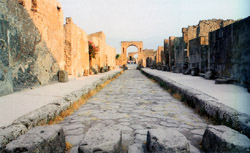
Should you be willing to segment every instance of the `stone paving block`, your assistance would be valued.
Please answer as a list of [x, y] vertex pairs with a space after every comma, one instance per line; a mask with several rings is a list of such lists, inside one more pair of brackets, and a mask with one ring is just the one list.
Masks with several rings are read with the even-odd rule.
[[144, 153], [143, 145], [139, 143], [136, 143], [134, 144], [130, 146], [129, 145], [128, 153]]
[[149, 151], [151, 153], [157, 153], [162, 152], [160, 153], [176, 152], [185, 153], [190, 151], [189, 145], [189, 141], [186, 138], [186, 137], [176, 130], [172, 129], [150, 129], [147, 135], [147, 140], [146, 145], [147, 151]]
[[250, 139], [246, 136], [228, 127], [224, 126], [214, 126], [210, 125], [206, 130], [203, 136], [202, 145], [204, 148], [205, 149], [210, 152], [234, 152], [249, 153], [250, 151]]
[[84, 138], [80, 144], [79, 151], [81, 153], [88, 153], [97, 151], [101, 151], [105, 152], [112, 153], [118, 152], [121, 148], [121, 131], [116, 127], [108, 126], [110, 127], [103, 125], [105, 124], [98, 123], [90, 129], [89, 130], [85, 135]]
[[58, 125], [53, 125], [51, 126], [39, 126], [28, 131], [26, 134], [22, 135], [15, 140], [7, 144], [5, 151], [7, 153], [21, 152], [38, 153], [36, 152], [43, 153], [61, 153], [65, 152], [65, 142], [64, 133], [62, 127]]

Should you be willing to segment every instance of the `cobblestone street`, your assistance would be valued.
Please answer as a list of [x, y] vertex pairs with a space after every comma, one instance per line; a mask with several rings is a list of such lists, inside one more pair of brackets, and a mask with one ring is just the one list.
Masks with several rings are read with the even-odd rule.
[[134, 70], [129, 70], [124, 72], [121, 76], [109, 84], [98, 93], [87, 101], [87, 104], [82, 106], [80, 109], [70, 116], [65, 119], [61, 124], [64, 129], [66, 137], [66, 141], [73, 145], [71, 152], [77, 152], [78, 144], [83, 145], [93, 151], [94, 147], [103, 150], [110, 148], [120, 140], [120, 132], [122, 132], [123, 148], [136, 143], [143, 143], [146, 139], [146, 133], [148, 129], [161, 129], [165, 130], [170, 128], [178, 131], [186, 137], [191, 143], [190, 147], [193, 152], [198, 151], [196, 148], [200, 149], [201, 139], [207, 125], [206, 121], [181, 102], [172, 97], [169, 93], [165, 91], [156, 83], [144, 76], [140, 71]]

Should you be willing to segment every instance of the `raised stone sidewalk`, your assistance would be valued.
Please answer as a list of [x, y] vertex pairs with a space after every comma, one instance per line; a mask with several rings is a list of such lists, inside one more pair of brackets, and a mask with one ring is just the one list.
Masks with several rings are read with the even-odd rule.
[[147, 68], [143, 68], [142, 72], [148, 76], [151, 77], [159, 82], [164, 86], [172, 90], [172, 92], [177, 93], [181, 95], [182, 100], [187, 102], [201, 112], [206, 114], [210, 117], [216, 120], [220, 124], [224, 124], [250, 137], [250, 102], [249, 104], [250, 95], [245, 88], [234, 85], [229, 85], [227, 84], [223, 85], [219, 85], [215, 84], [213, 80], [208, 80], [198, 77], [189, 76], [181, 74], [162, 71]]
[[47, 121], [54, 118], [57, 115], [64, 110], [65, 110], [74, 102], [80, 99], [84, 95], [88, 93], [89, 91], [95, 89], [99, 85], [121, 73], [122, 69], [116, 69], [116, 70], [85, 77], [70, 79], [70, 81], [65, 83], [57, 83], [49, 85], [23, 91], [0, 97], [0, 151], [1, 153], [1, 148], [11, 141], [31, 128], [38, 125], [42, 121]]

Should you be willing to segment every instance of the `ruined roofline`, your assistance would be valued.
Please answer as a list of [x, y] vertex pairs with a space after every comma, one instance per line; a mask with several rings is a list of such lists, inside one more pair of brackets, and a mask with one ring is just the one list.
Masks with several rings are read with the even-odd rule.
[[221, 19], [211, 18], [213, 19], [200, 20], [199, 23], [201, 22], [205, 22], [216, 21], [236, 21], [232, 19], [227, 19], [223, 20], [225, 19]]
[[156, 51], [153, 49], [145, 49], [142, 51]]
[[169, 41], [169, 39], [164, 39], [164, 43], [168, 43]]
[[139, 43], [143, 43], [143, 41], [121, 41], [121, 43], [135, 43], [133, 42]]
[[87, 35], [91, 37], [96, 37], [106, 42], [106, 36], [104, 32], [102, 31], [98, 31], [100, 32], [97, 32], [93, 33]]
[[190, 28], [198, 28], [198, 25], [188, 25], [188, 27], [184, 27], [183, 26], [182, 31], [184, 30], [188, 30]]
[[237, 21], [239, 20], [228, 19], [222, 20], [224, 19], [219, 19], [211, 18], [213, 19], [199, 20], [199, 21], [197, 25], [188, 25], [188, 27], [183, 27], [182, 30], [184, 30], [190, 28], [198, 28], [198, 27], [201, 22], [205, 22], [218, 21], [223, 21], [221, 22], [226, 21]]
[[170, 35], [169, 40], [179, 39], [184, 38], [182, 36], [178, 36], [178, 37], [175, 36], [171, 36]]

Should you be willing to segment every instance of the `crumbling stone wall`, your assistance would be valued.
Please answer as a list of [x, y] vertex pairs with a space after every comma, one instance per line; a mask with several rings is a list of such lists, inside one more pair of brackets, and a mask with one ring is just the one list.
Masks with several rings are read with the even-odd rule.
[[66, 64], [65, 65], [65, 70], [69, 73], [67, 74], [72, 75], [78, 77], [79, 77], [83, 76], [85, 71], [85, 75], [88, 75], [89, 69], [89, 62], [88, 37], [86, 32], [73, 23], [72, 18], [67, 18], [66, 20], [66, 24], [64, 25], [65, 35], [65, 50], [64, 48], [65, 56], [65, 60]]
[[183, 36], [182, 36], [184, 40], [185, 44], [186, 42], [187, 50], [187, 55], [185, 56], [189, 57], [189, 40], [193, 39], [197, 37], [197, 30], [198, 26], [188, 26], [188, 28], [182, 28], [182, 32]]
[[244, 19], [229, 25], [225, 27], [209, 33], [209, 51], [208, 55], [209, 59], [209, 67], [213, 69], [217, 74], [218, 77], [229, 77], [236, 80], [242, 85], [246, 84], [250, 82], [250, 50], [249, 46], [250, 42], [250, 16]]
[[189, 64], [189, 68], [198, 68], [198, 69], [200, 73], [204, 73], [208, 67], [208, 48], [209, 40], [208, 38], [209, 32], [216, 30], [224, 26], [234, 22], [233, 20], [224, 20], [226, 21], [219, 19], [213, 19], [211, 20], [201, 20], [198, 25], [197, 30], [197, 37], [193, 39], [189, 40]]
[[197, 37], [206, 36], [208, 37], [209, 32], [216, 30], [220, 28], [223, 20], [219, 19], [214, 19], [210, 20], [201, 20], [198, 25], [197, 32]]
[[36, 1], [35, 4], [28, 0], [19, 1], [17, 0], [1, 0], [0, 11], [0, 40], [1, 44], [0, 55], [0, 95], [4, 95], [19, 90], [37, 85], [47, 84], [58, 79], [57, 73], [59, 69], [64, 69], [64, 42], [63, 19], [62, 11], [60, 8], [60, 4], [55, 0]]

